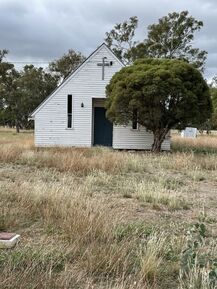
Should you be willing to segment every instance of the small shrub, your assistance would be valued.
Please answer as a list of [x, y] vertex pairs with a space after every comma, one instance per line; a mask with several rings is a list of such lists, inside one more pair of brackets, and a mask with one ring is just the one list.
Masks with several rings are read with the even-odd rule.
[[197, 223], [192, 226], [188, 232], [187, 243], [187, 248], [183, 251], [181, 259], [180, 280], [180, 284], [179, 289], [189, 289], [193, 288], [198, 289], [215, 289], [217, 285], [217, 251], [216, 244], [210, 243], [207, 237], [207, 231], [206, 226], [202, 223]]

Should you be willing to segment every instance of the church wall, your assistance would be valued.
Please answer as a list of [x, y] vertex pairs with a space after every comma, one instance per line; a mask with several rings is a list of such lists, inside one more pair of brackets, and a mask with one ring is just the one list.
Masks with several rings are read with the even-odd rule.
[[[76, 74], [69, 79], [58, 88], [53, 96], [47, 100], [43, 106], [36, 112], [34, 117], [35, 121], [35, 142], [36, 146], [79, 146], [90, 147], [92, 144], [92, 98], [105, 98], [105, 87], [109, 82], [114, 73], [120, 70], [122, 66], [106, 46], [103, 45], [96, 53], [92, 55], [76, 73]], [[73, 124], [71, 129], [67, 129], [67, 95], [72, 93], [72, 110]], [[102, 67], [96, 64], [100, 63], [105, 56], [107, 57], [106, 61], [112, 61], [112, 66], [105, 66], [105, 79], [102, 81]], [[80, 106], [83, 102], [83, 107]]]

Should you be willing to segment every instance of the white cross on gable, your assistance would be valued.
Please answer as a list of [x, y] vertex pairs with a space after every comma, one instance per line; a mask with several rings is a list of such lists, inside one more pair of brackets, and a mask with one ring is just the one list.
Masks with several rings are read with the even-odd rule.
[[105, 66], [110, 66], [114, 63], [112, 61], [110, 62], [106, 61], [107, 57], [103, 57], [102, 60], [102, 62], [98, 63], [97, 62], [97, 66], [102, 66], [102, 80], [104, 80], [105, 74]]

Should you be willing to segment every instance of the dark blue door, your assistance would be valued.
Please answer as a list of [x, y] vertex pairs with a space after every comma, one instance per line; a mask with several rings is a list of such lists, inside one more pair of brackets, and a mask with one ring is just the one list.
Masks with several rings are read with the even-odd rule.
[[101, 107], [95, 107], [94, 110], [94, 145], [99, 145], [112, 147], [112, 139], [113, 125], [106, 117], [106, 112], [105, 108]]

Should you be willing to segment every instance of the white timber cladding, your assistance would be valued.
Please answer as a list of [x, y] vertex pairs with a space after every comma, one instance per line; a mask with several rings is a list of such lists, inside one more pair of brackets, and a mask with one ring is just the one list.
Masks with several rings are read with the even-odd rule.
[[[35, 146], [68, 146], [91, 147], [93, 143], [94, 127], [94, 107], [103, 107], [106, 96], [105, 93], [105, 88], [113, 75], [123, 67], [123, 65], [108, 48], [104, 43], [59, 87], [54, 92], [51, 96], [34, 111], [32, 115], [35, 122]], [[143, 127], [139, 126], [137, 130], [133, 130], [131, 126], [119, 126], [113, 125], [113, 148], [118, 149], [150, 149], [153, 142], [153, 135]], [[67, 128], [67, 95], [72, 94], [72, 128]], [[97, 63], [102, 63], [102, 57], [106, 57], [108, 62], [112, 61], [112, 65], [105, 67], [105, 77], [102, 81], [102, 66], [98, 66]], [[170, 138], [168, 137], [164, 142], [162, 146], [162, 150], [170, 150]], [[80, 106], [83, 102], [83, 107]]]
[[[92, 146], [92, 98], [105, 98], [105, 87], [109, 82], [114, 73], [120, 70], [123, 66], [106, 46], [107, 45], [102, 45], [81, 67], [81, 68], [56, 90], [52, 96], [33, 113], [35, 124], [35, 142], [36, 146], [84, 146], [88, 147]], [[67, 94], [72, 94], [72, 129], [67, 129]], [[102, 81], [102, 67], [97, 65], [97, 63], [101, 63], [103, 57], [107, 57], [106, 61], [113, 62], [111, 66], [105, 67], [105, 77]], [[85, 107], [80, 107], [82, 102]]]
[[[147, 131], [145, 127], [139, 125], [137, 130], [132, 129], [132, 126], [113, 126], [113, 148], [116, 149], [127, 149], [150, 150], [154, 140], [153, 138], [153, 134]], [[170, 136], [168, 135], [164, 141], [162, 145], [162, 150], [170, 150]]]
[[[154, 140], [153, 138], [153, 134], [147, 131], [145, 127], [138, 125], [138, 129], [132, 129], [131, 125], [127, 126], [123, 126], [113, 125], [113, 148], [116, 149], [130, 149], [135, 150], [133, 149], [144, 150], [150, 150]], [[170, 136], [169, 133], [162, 145], [162, 150], [166, 150], [164, 151], [170, 150]], [[104, 107], [104, 105], [105, 99], [94, 99], [93, 102], [93, 107]]]

